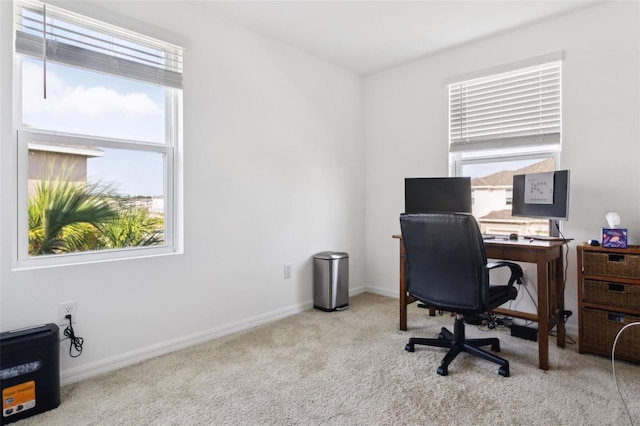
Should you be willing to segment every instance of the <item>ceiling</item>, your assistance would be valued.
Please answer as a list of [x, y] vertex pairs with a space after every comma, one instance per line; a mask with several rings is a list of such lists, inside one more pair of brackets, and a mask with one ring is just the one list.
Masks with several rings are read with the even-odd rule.
[[332, 0], [316, 1], [274, 1], [270, 0], [254, 1], [209, 1], [196, 2], [201, 6], [221, 17], [256, 31], [268, 37], [293, 46], [361, 75], [368, 75], [479, 39], [488, 37], [601, 3], [601, 0], [502, 0], [392, 1], [359, 0], [337, 1]]

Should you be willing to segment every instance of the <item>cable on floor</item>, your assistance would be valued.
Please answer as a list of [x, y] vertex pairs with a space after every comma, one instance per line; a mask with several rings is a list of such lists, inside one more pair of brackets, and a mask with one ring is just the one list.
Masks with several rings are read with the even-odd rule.
[[618, 338], [624, 330], [632, 326], [640, 326], [640, 322], [634, 322], [627, 324], [618, 331], [614, 340], [611, 354], [612, 368], [614, 382], [617, 390], [625, 409], [630, 422], [631, 426], [634, 426], [634, 422], [629, 411], [627, 404], [625, 400], [619, 387], [615, 371], [615, 350]]

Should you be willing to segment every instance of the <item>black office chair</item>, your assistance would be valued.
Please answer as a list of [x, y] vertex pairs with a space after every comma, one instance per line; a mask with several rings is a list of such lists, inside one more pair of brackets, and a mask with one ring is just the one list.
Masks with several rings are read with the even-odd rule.
[[[517, 296], [517, 289], [513, 286], [514, 282], [522, 283], [523, 272], [520, 266], [512, 262], [502, 261], [487, 263], [482, 235], [473, 215], [458, 213], [434, 213], [430, 214], [402, 214], [400, 220], [403, 242], [406, 254], [406, 281], [408, 293], [426, 305], [440, 310], [454, 312], [456, 316], [453, 334], [443, 327], [437, 339], [411, 338], [405, 348], [409, 353], [414, 351], [414, 344], [450, 348], [437, 371], [439, 375], [447, 376], [449, 363], [461, 352], [466, 352], [499, 364], [499, 375], [509, 377], [509, 361], [479, 348], [490, 345], [492, 351], [500, 352], [499, 338], [465, 339], [464, 315], [485, 314]], [[507, 285], [489, 285], [489, 271], [499, 267], [509, 267], [511, 274]]]

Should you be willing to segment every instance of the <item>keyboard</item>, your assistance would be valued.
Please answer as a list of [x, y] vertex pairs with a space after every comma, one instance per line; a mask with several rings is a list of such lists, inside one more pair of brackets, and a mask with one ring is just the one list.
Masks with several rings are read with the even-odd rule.
[[538, 235], [526, 235], [521, 238], [542, 241], [571, 241], [570, 239], [566, 239], [561, 237], [552, 236]]
[[509, 234], [492, 234], [484, 233], [482, 234], [483, 240], [509, 240]]
[[[572, 241], [572, 239], [568, 239], [560, 237], [553, 236], [537, 235], [523, 235], [519, 236], [518, 240], [524, 240], [547, 241]], [[484, 240], [509, 240], [509, 234], [482, 234]]]

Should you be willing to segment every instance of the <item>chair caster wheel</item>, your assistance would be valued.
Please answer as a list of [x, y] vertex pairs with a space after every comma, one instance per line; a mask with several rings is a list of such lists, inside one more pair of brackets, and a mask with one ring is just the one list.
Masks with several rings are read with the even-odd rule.
[[446, 337], [443, 333], [439, 333], [438, 336], [439, 339], [445, 339]]
[[406, 343], [405, 350], [409, 352], [414, 352], [415, 348], [413, 344], [409, 343], [407, 345]]
[[439, 366], [437, 370], [437, 373], [442, 376], [447, 376], [448, 374], [448, 368], [445, 366]]
[[510, 376], [509, 367], [507, 366], [503, 366], [499, 368], [499, 374], [504, 377], [508, 377]]

